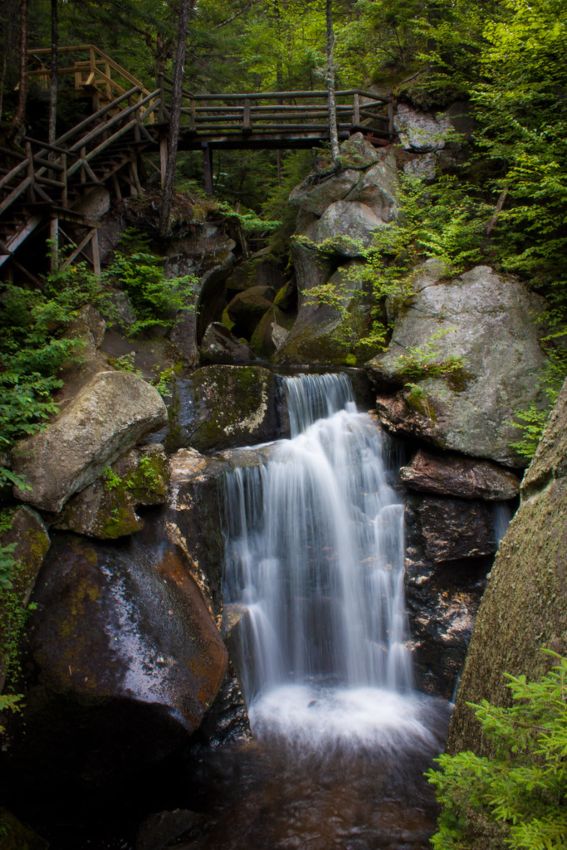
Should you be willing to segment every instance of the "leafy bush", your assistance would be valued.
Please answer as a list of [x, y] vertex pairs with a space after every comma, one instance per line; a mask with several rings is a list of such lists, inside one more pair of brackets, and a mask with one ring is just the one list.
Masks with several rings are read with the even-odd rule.
[[117, 285], [125, 290], [129, 296], [138, 319], [131, 328], [129, 334], [133, 336], [156, 327], [170, 327], [177, 311], [194, 309], [193, 300], [196, 278], [190, 275], [170, 278], [165, 277], [163, 266], [163, 259], [146, 250], [140, 250], [128, 254], [120, 252], [115, 253], [113, 261], [105, 271], [103, 277], [106, 283]]
[[462, 752], [453, 756], [445, 754], [438, 758], [439, 769], [431, 769], [427, 775], [443, 808], [432, 844], [436, 850], [476, 850], [489, 847], [493, 850], [563, 850], [567, 833], [567, 810], [564, 805], [567, 779], [567, 659], [550, 652], [557, 664], [539, 681], [527, 682], [525, 676], [508, 676], [513, 703], [510, 707], [497, 707], [484, 700], [478, 705], [471, 704], [486, 739], [490, 741], [494, 754], [491, 758], [479, 756], [471, 752]]

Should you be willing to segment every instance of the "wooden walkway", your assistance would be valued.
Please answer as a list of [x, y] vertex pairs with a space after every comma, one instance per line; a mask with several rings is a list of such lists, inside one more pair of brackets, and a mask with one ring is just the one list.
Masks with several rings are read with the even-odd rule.
[[[75, 88], [91, 98], [92, 113], [49, 145], [27, 136], [22, 155], [5, 149], [0, 150], [6, 165], [0, 172], [0, 267], [13, 267], [28, 274], [18, 261], [18, 250], [30, 235], [48, 222], [55, 253], [54, 261], [66, 266], [80, 258], [86, 259], [98, 274], [100, 268], [97, 226], [81, 209], [81, 201], [94, 186], [107, 187], [114, 197], [141, 192], [141, 154], [159, 151], [162, 177], [165, 165], [170, 99], [169, 81], [164, 80], [152, 91], [93, 44], [59, 48], [64, 61], [58, 73], [73, 77]], [[261, 93], [200, 94], [184, 92], [179, 150], [202, 150], [206, 190], [212, 191], [213, 150], [218, 149], [267, 149], [310, 148], [329, 140], [326, 91], [288, 91]], [[360, 90], [337, 91], [338, 136], [343, 139], [360, 130], [376, 145], [388, 144], [393, 138], [393, 99]], [[30, 76], [41, 84], [48, 85], [50, 49], [30, 50]]]

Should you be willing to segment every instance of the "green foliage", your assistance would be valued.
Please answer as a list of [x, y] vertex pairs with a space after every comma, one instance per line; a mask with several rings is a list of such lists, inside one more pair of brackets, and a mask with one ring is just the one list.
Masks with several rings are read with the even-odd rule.
[[435, 850], [476, 850], [481, 847], [521, 850], [562, 850], [567, 832], [567, 811], [563, 805], [567, 778], [567, 658], [551, 653], [556, 665], [539, 681], [527, 682], [525, 676], [508, 676], [512, 699], [511, 707], [497, 707], [484, 700], [478, 705], [471, 705], [494, 754], [491, 758], [478, 756], [468, 751], [452, 756], [445, 754], [438, 758], [439, 769], [431, 769], [427, 775], [443, 808], [438, 831], [431, 841]]
[[406, 352], [397, 358], [396, 368], [403, 376], [411, 381], [440, 377], [447, 379], [448, 384], [456, 389], [462, 389], [466, 376], [463, 358], [457, 355], [452, 355], [443, 358], [437, 343], [454, 330], [450, 328], [443, 328], [436, 332], [421, 346], [409, 347]]
[[[511, 444], [511, 448], [521, 457], [529, 461], [534, 455], [547, 423], [550, 413], [556, 402], [567, 372], [567, 351], [561, 344], [562, 338], [566, 335], [567, 331], [563, 331], [545, 336], [542, 341], [544, 348], [547, 344], [547, 360], [542, 379], [543, 390], [547, 400], [547, 405], [542, 408], [533, 404], [527, 409], [516, 411], [514, 424], [520, 433], [520, 438]], [[560, 343], [556, 345], [558, 338]]]
[[115, 369], [140, 376], [142, 376], [142, 371], [135, 366], [135, 358], [136, 356], [134, 351], [130, 351], [120, 356], [113, 358], [109, 358], [110, 365], [112, 365]]
[[[53, 400], [53, 393], [61, 387], [60, 371], [71, 359], [79, 356], [82, 344], [78, 339], [67, 336], [69, 324], [77, 317], [79, 309], [87, 303], [100, 303], [102, 296], [101, 284], [82, 266], [75, 266], [47, 277], [42, 290], [32, 289], [10, 283], [0, 284], [0, 412], [0, 452], [9, 450], [15, 441], [35, 433], [50, 416], [57, 412], [57, 406]], [[0, 486], [8, 484], [26, 485], [6, 467], [0, 463]]]
[[102, 474], [106, 491], [112, 492], [124, 486], [124, 479], [110, 467], [105, 467]]
[[134, 336], [156, 327], [170, 327], [177, 312], [182, 310], [189, 311], [194, 309], [193, 298], [197, 279], [191, 275], [169, 278], [164, 275], [163, 259], [148, 251], [134, 251], [130, 253], [117, 252], [112, 262], [104, 273], [104, 282], [116, 285], [124, 289], [129, 296], [137, 316], [137, 320], [131, 328], [129, 334]]

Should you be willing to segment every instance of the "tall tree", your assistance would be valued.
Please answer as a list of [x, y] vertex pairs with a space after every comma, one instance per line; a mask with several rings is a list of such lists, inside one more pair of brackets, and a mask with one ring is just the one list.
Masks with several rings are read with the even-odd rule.
[[17, 135], [24, 126], [28, 86], [27, 61], [28, 35], [28, 0], [20, 0], [20, 11], [19, 58], [19, 86], [17, 107], [12, 120], [11, 129], [13, 136]]
[[339, 159], [339, 147], [336, 104], [335, 83], [334, 44], [335, 41], [333, 23], [333, 19], [332, 0], [326, 0], [326, 47], [327, 69], [326, 79], [328, 98], [329, 124], [329, 130], [332, 160], [334, 165], [338, 165]]
[[186, 45], [189, 17], [195, 5], [195, 0], [180, 0], [177, 40], [173, 70], [173, 82], [167, 143], [167, 159], [162, 191], [162, 197], [159, 228], [161, 236], [165, 236], [169, 233], [176, 167], [176, 161], [179, 139], [180, 121], [182, 102], [184, 69], [186, 52]]
[[57, 134], [57, 109], [58, 87], [58, 50], [59, 46], [58, 21], [58, 0], [51, 0], [51, 47], [50, 70], [49, 109], [48, 142], [54, 144]]

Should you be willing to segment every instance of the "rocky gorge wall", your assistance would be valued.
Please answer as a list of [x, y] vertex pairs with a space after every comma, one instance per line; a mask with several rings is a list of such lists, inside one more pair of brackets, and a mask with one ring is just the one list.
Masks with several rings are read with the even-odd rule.
[[[31, 486], [5, 497], [14, 513], [10, 540], [18, 540], [17, 558], [25, 564], [20, 598], [35, 600], [24, 664], [26, 694], [25, 725], [16, 729], [11, 761], [21, 786], [37, 790], [49, 778], [111, 793], [125, 778], [163, 760], [191, 740], [218, 743], [247, 734], [246, 714], [230, 658], [230, 623], [223, 634], [221, 485], [225, 471], [245, 463], [262, 464], [265, 450], [243, 453], [240, 447], [288, 436], [289, 424], [278, 373], [298, 369], [334, 370], [350, 367], [360, 404], [374, 410], [378, 422], [394, 436], [403, 462], [398, 485], [406, 503], [406, 589], [418, 685], [428, 692], [451, 698], [461, 672], [475, 616], [499, 542], [501, 520], [515, 512], [520, 487], [521, 463], [511, 450], [513, 412], [540, 400], [538, 378], [544, 365], [536, 319], [543, 306], [523, 283], [480, 265], [452, 280], [438, 263], [430, 260], [414, 272], [412, 294], [402, 310], [384, 302], [393, 327], [387, 349], [366, 361], [357, 344], [371, 324], [371, 296], [354, 274], [375, 231], [396, 221], [398, 175], [405, 169], [428, 180], [451, 154], [442, 134], [451, 127], [450, 117], [432, 118], [403, 106], [397, 114], [400, 145], [377, 150], [358, 133], [342, 146], [343, 166], [338, 173], [309, 175], [290, 195], [298, 214], [290, 271], [266, 249], [236, 263], [236, 244], [217, 223], [205, 222], [194, 234], [170, 245], [166, 264], [170, 274], [198, 273], [193, 308], [177, 315], [170, 334], [131, 340], [126, 332], [133, 320], [124, 297], [119, 318], [109, 326], [90, 308], [81, 315], [86, 361], [67, 375], [59, 415], [41, 432], [16, 446], [11, 465]], [[457, 382], [426, 372], [407, 378], [407, 353], [416, 347], [428, 350], [428, 362], [441, 364], [450, 356], [462, 363]], [[321, 304], [308, 298], [310, 288], [331, 283], [339, 303]], [[114, 359], [131, 351], [142, 376], [115, 370]], [[163, 399], [149, 380], [168, 368], [172, 377]]]

